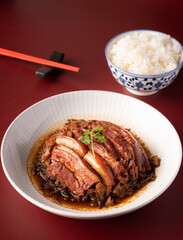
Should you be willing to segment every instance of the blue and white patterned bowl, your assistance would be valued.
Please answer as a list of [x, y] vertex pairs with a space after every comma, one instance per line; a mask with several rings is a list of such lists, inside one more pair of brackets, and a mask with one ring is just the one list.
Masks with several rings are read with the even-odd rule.
[[[129, 31], [120, 34], [111, 39], [108, 43], [105, 48], [105, 54], [107, 61], [109, 67], [111, 71], [114, 78], [130, 92], [136, 95], [147, 96], [147, 95], [151, 95], [166, 87], [172, 83], [177, 76], [183, 64], [183, 55], [182, 53], [182, 58], [180, 64], [173, 70], [162, 74], [152, 75], [143, 75], [131, 73], [124, 70], [118, 67], [114, 64], [111, 61], [109, 57], [109, 53], [113, 45], [117, 43], [120, 38], [125, 34], [132, 32], [133, 31]], [[143, 31], [156, 32], [158, 31], [144, 30], [133, 30], [136, 31]], [[173, 38], [171, 38], [175, 41], [180, 45], [182, 49], [183, 49], [182, 45], [176, 40]], [[160, 33], [163, 34], [165, 33]]]

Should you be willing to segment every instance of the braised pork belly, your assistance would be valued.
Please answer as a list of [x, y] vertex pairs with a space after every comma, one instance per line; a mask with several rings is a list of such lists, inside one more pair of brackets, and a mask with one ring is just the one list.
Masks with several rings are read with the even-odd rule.
[[41, 188], [45, 190], [49, 190], [52, 194], [56, 194], [63, 197], [65, 201], [87, 202], [90, 206], [97, 206], [100, 208], [113, 205], [119, 202], [124, 196], [131, 195], [137, 189], [156, 179], [155, 168], [160, 165], [160, 160], [158, 156], [148, 157], [143, 147], [129, 131], [110, 122], [94, 120], [81, 120], [69, 119], [62, 129], [58, 130], [49, 136], [49, 137], [44, 143], [39, 152], [36, 160], [32, 165], [34, 173], [42, 178]]

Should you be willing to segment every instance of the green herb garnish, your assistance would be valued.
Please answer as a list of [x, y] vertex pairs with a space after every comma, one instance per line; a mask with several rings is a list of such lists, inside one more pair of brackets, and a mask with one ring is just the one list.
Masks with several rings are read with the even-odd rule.
[[84, 143], [86, 144], [90, 144], [91, 142], [92, 146], [92, 152], [95, 157], [93, 143], [93, 138], [98, 139], [101, 143], [105, 143], [107, 141], [106, 138], [101, 132], [103, 129], [103, 127], [99, 126], [97, 126], [95, 127], [91, 130], [88, 131], [87, 129], [83, 134], [83, 136], [82, 136], [77, 140], [79, 140]]

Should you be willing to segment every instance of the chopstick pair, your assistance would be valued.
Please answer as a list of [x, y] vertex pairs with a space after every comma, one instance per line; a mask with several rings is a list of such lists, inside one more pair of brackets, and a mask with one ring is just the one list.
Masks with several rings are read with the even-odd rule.
[[44, 59], [37, 57], [36, 57], [21, 53], [10, 50], [4, 49], [5, 48], [0, 48], [0, 55], [6, 56], [14, 58], [23, 60], [40, 64], [53, 67], [59, 68], [71, 71], [78, 72], [80, 68], [72, 66], [61, 63], [56, 62], [49, 60]]

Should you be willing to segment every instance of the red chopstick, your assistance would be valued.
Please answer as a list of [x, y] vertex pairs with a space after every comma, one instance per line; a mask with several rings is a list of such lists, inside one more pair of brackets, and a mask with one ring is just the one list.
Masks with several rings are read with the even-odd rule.
[[55, 62], [50, 60], [43, 59], [38, 57], [31, 56], [26, 54], [24, 54], [10, 50], [4, 49], [5, 48], [0, 48], [0, 55], [2, 55], [6, 56], [23, 60], [40, 64], [63, 69], [72, 71], [77, 72], [79, 71], [79, 68], [77, 67], [72, 66], [60, 63]]

